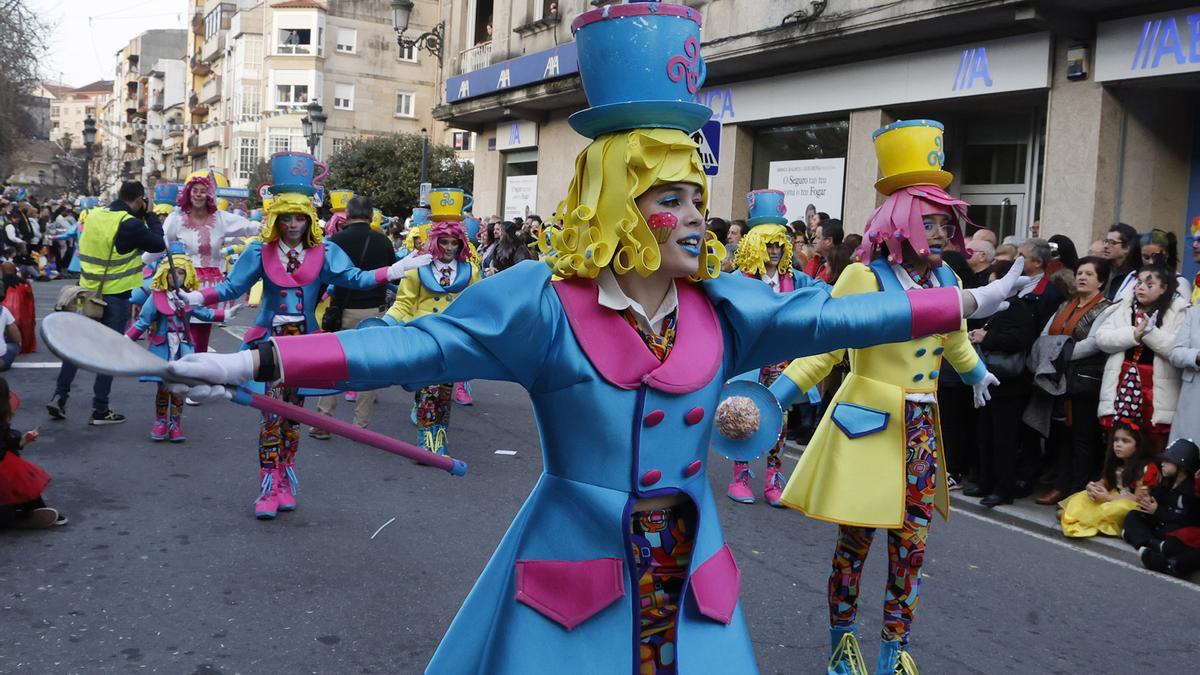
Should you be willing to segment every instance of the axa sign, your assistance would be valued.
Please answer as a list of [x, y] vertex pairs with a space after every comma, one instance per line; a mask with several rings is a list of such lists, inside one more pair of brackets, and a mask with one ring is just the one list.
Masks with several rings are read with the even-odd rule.
[[953, 91], [975, 90], [977, 84], [982, 88], [993, 87], [993, 82], [990, 71], [990, 66], [986, 47], [963, 49], [952, 87]]
[[1142, 26], [1141, 35], [1129, 66], [1132, 71], [1158, 69], [1165, 61], [1178, 65], [1200, 63], [1200, 13], [1187, 15], [1182, 22], [1175, 16], [1170, 16], [1146, 19]]

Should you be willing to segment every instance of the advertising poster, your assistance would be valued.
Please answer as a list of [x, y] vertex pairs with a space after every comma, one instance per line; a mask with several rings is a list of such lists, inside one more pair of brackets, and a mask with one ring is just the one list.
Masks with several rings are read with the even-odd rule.
[[510, 221], [517, 217], [525, 218], [528, 214], [536, 213], [537, 176], [532, 174], [527, 176], [514, 176], [506, 178], [503, 220]]
[[805, 220], [806, 209], [812, 204], [818, 212], [828, 213], [831, 218], [840, 219], [842, 215], [845, 168], [845, 158], [827, 158], [821, 159], [778, 161], [769, 163], [768, 187], [784, 192], [788, 221]]

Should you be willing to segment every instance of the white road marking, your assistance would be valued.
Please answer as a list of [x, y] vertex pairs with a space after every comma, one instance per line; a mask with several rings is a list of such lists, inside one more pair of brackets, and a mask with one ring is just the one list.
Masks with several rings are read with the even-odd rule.
[[62, 364], [58, 360], [53, 362], [16, 362], [12, 364], [11, 368], [16, 369], [42, 369], [59, 368]]
[[393, 517], [378, 528], [375, 532], [370, 538], [372, 540], [386, 527], [396, 520], [396, 517]]
[[1063, 540], [1007, 523], [999, 521], [962, 509], [955, 509], [954, 515], [961, 515], [994, 525], [1015, 532], [1021, 533], [1039, 540], [1064, 548], [1131, 570], [1195, 591], [1200, 593], [1200, 585], [1164, 574], [1151, 571], [1140, 566], [1112, 558], [1106, 555], [1084, 548], [1079, 547]]
[[505, 450], [497, 450], [493, 453], [498, 455], [513, 456], [517, 454], [517, 451]]
[[237, 326], [226, 326], [221, 329], [239, 341], [243, 341], [245, 334], [249, 327]]

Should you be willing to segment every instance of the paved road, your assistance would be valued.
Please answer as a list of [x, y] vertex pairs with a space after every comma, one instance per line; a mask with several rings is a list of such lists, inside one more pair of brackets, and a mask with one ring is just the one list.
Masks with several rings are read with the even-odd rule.
[[[254, 411], [226, 404], [186, 409], [184, 445], [153, 444], [146, 437], [152, 417], [152, 385], [120, 380], [114, 387], [114, 407], [131, 418], [124, 426], [86, 427], [91, 375], [80, 375], [65, 422], [50, 422], [41, 405], [51, 394], [54, 369], [22, 368], [7, 375], [26, 403], [15, 420], [18, 428], [42, 427], [42, 438], [26, 455], [56, 476], [46, 498], [72, 518], [69, 526], [42, 532], [0, 532], [0, 673], [81, 673], [141, 671], [173, 673], [419, 673], [539, 473], [540, 461], [528, 398], [513, 384], [476, 383], [477, 406], [454, 410], [450, 448], [472, 465], [469, 477], [455, 478], [346, 441], [301, 441], [301, 509], [265, 524], [250, 515], [257, 482]], [[926, 560], [926, 581], [911, 647], [924, 673], [1080, 673], [1187, 672], [1197, 663], [1200, 587], [1175, 582], [1050, 539], [959, 511], [949, 523], [936, 522]], [[763, 673], [817, 673], [828, 653], [823, 591], [835, 529], [792, 512], [720, 501], [721, 519], [743, 572], [742, 599]], [[886, 551], [881, 536], [867, 565], [861, 633], [873, 637], [879, 630]], [[374, 429], [409, 437], [409, 395], [393, 388], [381, 394]], [[58, 284], [38, 284], [39, 307], [49, 307]], [[215, 348], [231, 351], [237, 341], [218, 333]], [[723, 492], [724, 465], [714, 475], [714, 488]], [[53, 360], [43, 352], [18, 362]], [[343, 402], [338, 414], [348, 420], [351, 410]], [[873, 660], [874, 638], [863, 642]]]

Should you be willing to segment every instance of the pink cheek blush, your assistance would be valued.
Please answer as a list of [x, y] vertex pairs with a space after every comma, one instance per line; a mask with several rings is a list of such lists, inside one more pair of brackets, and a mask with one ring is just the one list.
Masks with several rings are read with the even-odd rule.
[[678, 218], [673, 214], [666, 212], [659, 212], [652, 215], [646, 220], [656, 241], [661, 244], [666, 242], [670, 235], [671, 231], [675, 229], [678, 225]]

